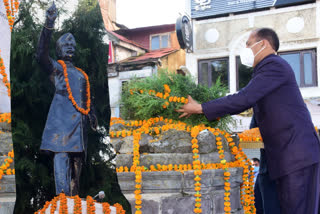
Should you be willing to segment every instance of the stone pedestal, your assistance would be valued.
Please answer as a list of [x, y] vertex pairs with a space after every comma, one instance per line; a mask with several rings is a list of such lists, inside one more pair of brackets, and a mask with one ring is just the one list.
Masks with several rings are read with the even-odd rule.
[[[194, 178], [193, 170], [190, 170], [183, 173], [175, 171], [153, 172], [142, 172], [142, 213], [153, 214], [193, 214], [194, 204], [195, 203]], [[224, 181], [223, 170], [219, 169], [213, 170], [202, 170], [201, 181], [201, 186], [202, 212], [208, 214], [224, 214]], [[242, 207], [240, 201], [240, 185], [242, 182], [242, 168], [230, 168], [231, 197], [231, 203], [232, 213], [243, 213]], [[118, 180], [122, 191], [130, 203], [132, 208], [133, 214], [135, 210], [135, 200], [134, 196], [135, 186], [135, 174], [132, 172], [125, 172], [121, 173], [118, 173]]]
[[[16, 198], [16, 190], [15, 175], [3, 175], [2, 179], [0, 179], [0, 214], [12, 214], [14, 209]], [[8, 153], [12, 150], [13, 146], [12, 140], [12, 136], [11, 132], [9, 132], [11, 128], [10, 124], [4, 123], [0, 123], [0, 129], [3, 133], [0, 134], [0, 165], [2, 165], [7, 157]], [[10, 163], [10, 169], [14, 169], [14, 163]]]

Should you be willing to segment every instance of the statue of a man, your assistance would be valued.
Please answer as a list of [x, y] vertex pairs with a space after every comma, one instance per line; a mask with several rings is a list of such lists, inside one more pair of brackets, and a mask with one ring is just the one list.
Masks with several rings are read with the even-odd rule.
[[45, 71], [48, 72], [55, 86], [55, 94], [51, 104], [46, 123], [42, 138], [41, 150], [48, 151], [54, 153], [54, 174], [55, 178], [56, 194], [63, 192], [67, 195], [77, 195], [79, 190], [79, 181], [83, 159], [85, 157], [87, 145], [87, 125], [89, 120], [93, 131], [97, 126], [97, 119], [92, 110], [92, 106], [90, 96], [90, 86], [88, 78], [84, 71], [75, 67], [72, 63], [76, 44], [75, 39], [71, 33], [67, 33], [61, 36], [56, 43], [56, 53], [59, 60], [56, 61], [49, 57], [49, 46], [50, 40], [54, 27], [54, 23], [57, 16], [57, 10], [54, 2], [46, 13], [46, 19], [45, 24], [40, 36], [37, 52], [37, 60]]

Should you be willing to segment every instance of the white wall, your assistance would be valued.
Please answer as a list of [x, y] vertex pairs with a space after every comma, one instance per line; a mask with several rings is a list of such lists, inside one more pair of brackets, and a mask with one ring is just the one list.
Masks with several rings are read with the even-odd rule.
[[122, 82], [127, 81], [135, 77], [139, 78], [143, 78], [151, 76], [155, 73], [157, 69], [158, 68], [149, 66], [139, 70], [124, 71], [118, 72], [118, 77], [109, 77], [108, 81], [109, 85], [109, 94], [110, 98], [111, 116], [114, 117], [119, 117], [120, 115], [120, 103], [122, 87]]
[[[0, 2], [0, 47], [1, 53], [0, 51], [1, 56], [3, 59], [6, 69], [6, 73], [8, 77], [9, 81], [10, 79], [10, 65], [9, 67], [10, 61], [10, 51], [11, 35], [9, 26], [8, 21], [6, 15], [6, 10], [5, 10], [3, 2]], [[11, 112], [10, 102], [10, 98], [8, 97], [7, 90], [2, 81], [3, 76], [1, 74], [0, 77], [0, 113], [9, 112]]]

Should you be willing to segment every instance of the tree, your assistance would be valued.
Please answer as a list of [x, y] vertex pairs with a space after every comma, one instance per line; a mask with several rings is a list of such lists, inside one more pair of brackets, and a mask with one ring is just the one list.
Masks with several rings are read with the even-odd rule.
[[[42, 207], [46, 201], [51, 200], [55, 194], [52, 157], [40, 153], [41, 138], [54, 91], [54, 87], [50, 81], [48, 75], [39, 68], [34, 56], [42, 26], [33, 14], [35, 9], [39, 10], [48, 8], [49, 4], [38, 1], [23, 1], [20, 5], [20, 11], [12, 36], [11, 66], [12, 96], [12, 124], [15, 159], [17, 194], [15, 213], [31, 213]], [[71, 32], [77, 40], [77, 50], [74, 64], [84, 70], [89, 76], [95, 109], [100, 126], [103, 126], [108, 132], [110, 117], [110, 112], [107, 73], [107, 57], [108, 45], [103, 42], [103, 38], [105, 30], [97, 1], [87, 0], [81, 0], [73, 16], [64, 22], [61, 29], [55, 31], [50, 48], [51, 56], [55, 56], [55, 41], [64, 33]], [[80, 197], [97, 194], [99, 190], [104, 190], [106, 194], [106, 200], [111, 204], [118, 202], [122, 204], [126, 210], [130, 211], [130, 206], [120, 191], [115, 171], [111, 166], [110, 162], [104, 162], [98, 151], [109, 151], [108, 146], [100, 142], [102, 135], [89, 130], [88, 143], [88, 157], [82, 171], [80, 189]]]

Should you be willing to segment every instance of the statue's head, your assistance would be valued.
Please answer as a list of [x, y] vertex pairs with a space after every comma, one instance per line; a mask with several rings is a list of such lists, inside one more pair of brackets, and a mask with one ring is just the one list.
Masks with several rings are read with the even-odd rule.
[[57, 40], [56, 45], [56, 53], [58, 58], [61, 59], [69, 61], [71, 61], [73, 56], [74, 56], [76, 44], [74, 36], [70, 33], [65, 33], [67, 34], [64, 34]]

